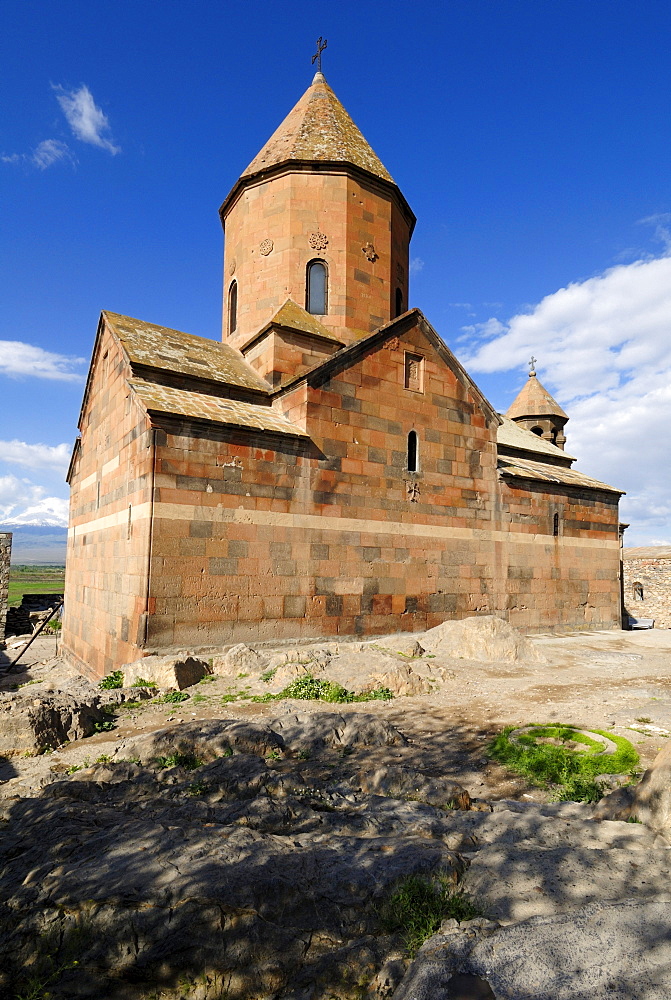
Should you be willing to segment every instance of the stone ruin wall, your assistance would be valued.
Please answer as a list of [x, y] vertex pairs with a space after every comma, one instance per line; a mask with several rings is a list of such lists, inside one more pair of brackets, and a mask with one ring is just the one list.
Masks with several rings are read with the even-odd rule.
[[8, 592], [10, 561], [12, 541], [12, 533], [2, 532], [0, 535], [0, 644], [4, 639], [8, 600]]
[[[624, 606], [627, 613], [636, 618], [651, 618], [655, 620], [655, 628], [671, 628], [671, 552], [665, 557], [630, 557], [625, 552], [623, 562], [623, 576]], [[643, 589], [643, 601], [635, 596], [635, 585], [640, 584]]]

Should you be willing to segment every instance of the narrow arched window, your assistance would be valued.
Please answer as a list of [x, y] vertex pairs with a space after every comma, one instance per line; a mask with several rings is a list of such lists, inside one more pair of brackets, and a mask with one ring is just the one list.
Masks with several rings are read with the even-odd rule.
[[237, 327], [237, 302], [238, 294], [237, 281], [233, 281], [229, 288], [228, 311], [228, 330], [229, 334], [234, 333]]
[[407, 470], [410, 472], [418, 472], [418, 440], [417, 433], [413, 430], [411, 430], [408, 435], [407, 446]]
[[643, 587], [641, 583], [635, 583], [633, 586], [633, 595], [635, 600], [640, 601], [644, 601], [644, 594]]
[[324, 261], [314, 260], [307, 264], [306, 279], [306, 309], [310, 314], [323, 315], [327, 314], [327, 267]]
[[553, 519], [553, 534], [556, 538], [559, 534], [559, 514], [555, 512]]
[[403, 294], [401, 289], [397, 287], [395, 295], [395, 316], [399, 316], [403, 311]]

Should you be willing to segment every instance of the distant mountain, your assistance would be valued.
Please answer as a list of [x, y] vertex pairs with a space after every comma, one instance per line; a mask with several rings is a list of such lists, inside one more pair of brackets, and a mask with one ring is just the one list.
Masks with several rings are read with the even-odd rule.
[[11, 560], [13, 564], [28, 564], [45, 563], [61, 565], [65, 564], [67, 533], [67, 528], [61, 526], [6, 523], [0, 525], [0, 532], [8, 531], [13, 534]]

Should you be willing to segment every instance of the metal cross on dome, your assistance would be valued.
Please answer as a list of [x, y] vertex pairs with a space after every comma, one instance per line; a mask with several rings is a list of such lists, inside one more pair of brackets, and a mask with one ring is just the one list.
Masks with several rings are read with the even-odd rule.
[[317, 41], [317, 52], [313, 55], [311, 61], [313, 65], [318, 60], [318, 70], [321, 74], [322, 70], [321, 57], [322, 52], [326, 49], [327, 45], [327, 39], [322, 39], [322, 36], [320, 36]]
[[537, 360], [533, 355], [528, 363], [530, 369], [529, 376], [536, 374], [535, 364], [537, 363]]

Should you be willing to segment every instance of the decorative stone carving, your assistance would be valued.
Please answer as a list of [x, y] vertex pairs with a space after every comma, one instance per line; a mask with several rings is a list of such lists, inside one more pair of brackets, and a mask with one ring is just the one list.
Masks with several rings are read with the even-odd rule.
[[405, 481], [407, 499], [411, 502], [418, 502], [420, 495], [420, 491], [419, 484], [415, 481]]
[[325, 249], [329, 242], [327, 237], [322, 232], [312, 232], [309, 237], [309, 243], [311, 248], [315, 250], [321, 250]]
[[232, 276], [235, 274], [236, 268], [237, 263], [235, 259], [231, 259], [233, 260], [230, 262], [228, 271], [230, 276]]
[[377, 260], [379, 255], [376, 252], [373, 244], [369, 242], [365, 244], [362, 248], [362, 252], [368, 261], [374, 262]]
[[423, 374], [424, 360], [422, 356], [411, 354], [406, 354], [405, 359], [405, 388], [418, 392], [423, 392]]
[[400, 342], [398, 337], [390, 337], [383, 345], [384, 349], [389, 350], [396, 350], [399, 348]]
[[260, 243], [259, 247], [260, 253], [264, 256], [269, 255], [272, 251], [274, 247], [274, 242], [270, 239], [265, 239]]

